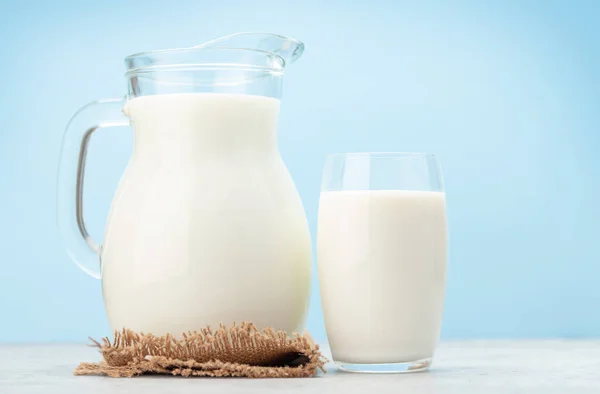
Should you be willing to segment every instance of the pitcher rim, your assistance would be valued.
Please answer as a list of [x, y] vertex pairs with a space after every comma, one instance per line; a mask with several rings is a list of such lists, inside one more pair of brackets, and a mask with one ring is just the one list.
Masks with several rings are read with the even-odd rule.
[[[259, 69], [267, 71], [280, 71], [284, 69], [285, 65], [285, 60], [276, 53], [262, 50], [255, 49], [228, 47], [207, 47], [197, 48], [191, 47], [189, 48], [177, 48], [154, 50], [135, 53], [126, 57], [124, 61], [126, 65], [126, 76], [139, 73], [146, 71], [154, 71], [172, 69], [193, 69], [213, 67], [221, 68], [234, 67], [240, 68], [243, 67], [251, 69]], [[217, 52], [226, 52], [233, 51], [241, 53], [253, 53], [265, 55], [269, 59], [273, 60], [274, 66], [264, 66], [252, 64], [213, 62], [177, 62], [155, 65], [132, 65], [136, 59], [149, 58], [155, 57], [161, 55], [191, 53], [196, 52], [200, 53]]]

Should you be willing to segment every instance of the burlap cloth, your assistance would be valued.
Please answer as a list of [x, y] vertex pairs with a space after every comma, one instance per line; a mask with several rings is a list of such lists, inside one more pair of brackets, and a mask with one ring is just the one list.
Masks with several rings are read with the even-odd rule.
[[98, 363], [81, 363], [75, 370], [75, 375], [102, 375], [112, 377], [132, 377], [147, 374], [178, 375], [182, 376], [272, 378], [312, 377], [316, 375], [319, 369], [324, 372], [325, 359], [308, 333], [289, 336], [284, 332], [267, 328], [260, 331], [252, 323], [243, 323], [239, 325], [234, 324], [229, 327], [222, 325], [214, 331], [208, 328], [183, 334], [182, 338], [178, 339], [171, 335], [157, 336], [125, 330], [115, 333], [112, 343], [108, 337], [99, 342], [90, 338], [103, 355], [103, 360]]

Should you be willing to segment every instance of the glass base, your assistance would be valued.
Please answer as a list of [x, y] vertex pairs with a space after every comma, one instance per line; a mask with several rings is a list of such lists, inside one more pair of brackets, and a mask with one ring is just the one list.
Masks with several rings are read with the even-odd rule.
[[432, 363], [432, 358], [427, 358], [410, 362], [396, 363], [366, 364], [350, 363], [335, 361], [336, 368], [346, 372], [363, 373], [405, 373], [422, 372], [428, 370]]

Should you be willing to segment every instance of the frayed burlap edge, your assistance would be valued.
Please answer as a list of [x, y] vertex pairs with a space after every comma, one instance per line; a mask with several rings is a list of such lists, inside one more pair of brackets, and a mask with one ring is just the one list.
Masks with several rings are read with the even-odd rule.
[[90, 338], [103, 355], [103, 361], [96, 363], [81, 363], [75, 370], [74, 375], [99, 375], [113, 377], [132, 377], [149, 374], [184, 376], [269, 378], [282, 378], [311, 377], [317, 375], [318, 370], [325, 372], [323, 365], [327, 362], [308, 333], [289, 336], [284, 332], [267, 328], [260, 331], [253, 324], [245, 322], [239, 325], [233, 324], [230, 328], [222, 325], [214, 332], [211, 328], [185, 333], [179, 340], [172, 335], [158, 336], [125, 330], [115, 333], [112, 343], [109, 338], [104, 338], [101, 343]]

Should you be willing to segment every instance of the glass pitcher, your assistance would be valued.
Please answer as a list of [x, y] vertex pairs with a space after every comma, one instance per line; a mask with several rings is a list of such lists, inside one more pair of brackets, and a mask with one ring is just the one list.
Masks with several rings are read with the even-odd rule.
[[[292, 179], [278, 151], [276, 130], [284, 68], [302, 55], [305, 45], [294, 39], [271, 34], [241, 33], [189, 48], [154, 51], [131, 55], [125, 59], [128, 91], [124, 99], [99, 100], [83, 107], [71, 119], [64, 135], [58, 174], [58, 223], [69, 255], [84, 271], [102, 280], [104, 302], [111, 327], [115, 330], [124, 328], [160, 335], [167, 333], [177, 335], [185, 331], [243, 320], [291, 332], [302, 329], [308, 304], [311, 269], [311, 243], [304, 209]], [[82, 199], [87, 147], [92, 136], [104, 128], [131, 124], [134, 135], [133, 153], [113, 199], [102, 244], [92, 239], [86, 229]]]

